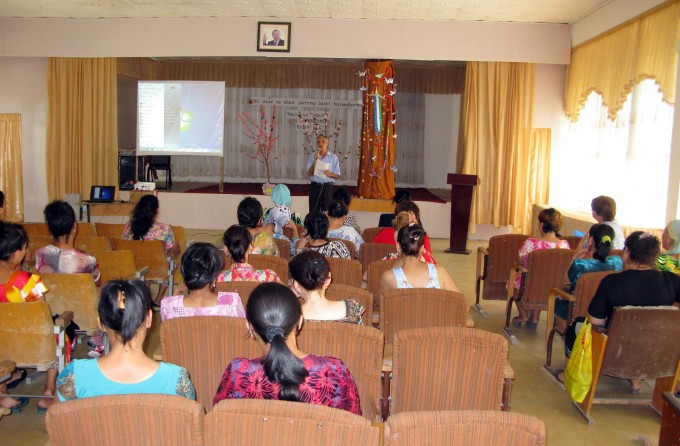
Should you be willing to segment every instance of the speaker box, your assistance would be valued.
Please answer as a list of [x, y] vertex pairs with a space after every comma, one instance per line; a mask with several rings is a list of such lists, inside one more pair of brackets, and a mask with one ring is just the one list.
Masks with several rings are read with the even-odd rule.
[[133, 190], [135, 182], [139, 179], [144, 180], [144, 168], [143, 157], [138, 157], [138, 175], [135, 177], [135, 156], [125, 155], [119, 157], [119, 190]]

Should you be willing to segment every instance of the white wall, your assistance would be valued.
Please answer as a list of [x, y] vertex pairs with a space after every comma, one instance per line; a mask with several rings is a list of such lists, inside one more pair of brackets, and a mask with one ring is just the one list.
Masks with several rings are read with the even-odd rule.
[[47, 201], [46, 162], [45, 150], [46, 146], [47, 105], [47, 58], [0, 58], [0, 113], [20, 113], [22, 120], [22, 148], [24, 207], [24, 221], [43, 221], [42, 211]]

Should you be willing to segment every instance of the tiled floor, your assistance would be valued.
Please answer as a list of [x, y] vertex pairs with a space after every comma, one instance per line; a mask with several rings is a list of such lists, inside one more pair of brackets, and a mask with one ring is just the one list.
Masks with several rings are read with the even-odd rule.
[[[534, 415], [545, 422], [548, 434], [548, 444], [552, 446], [583, 444], [631, 445], [639, 444], [638, 438], [642, 433], [656, 441], [660, 425], [659, 417], [645, 406], [597, 406], [591, 411], [598, 424], [590, 427], [572, 406], [569, 397], [541, 369], [544, 359], [545, 313], [541, 321], [536, 331], [524, 328], [514, 330], [520, 342], [510, 348], [510, 362], [516, 373], [516, 378], [512, 392], [512, 411]], [[44, 417], [36, 413], [34, 401], [20, 414], [11, 415], [0, 420], [0, 444], [5, 446], [24, 445], [43, 445], [47, 440]], [[443, 250], [447, 247], [447, 240], [433, 240], [433, 249], [438, 262], [445, 267], [472, 304], [474, 299], [476, 248], [486, 243], [470, 242], [468, 247], [474, 251], [470, 256], [444, 254]], [[499, 333], [504, 323], [505, 302], [491, 301], [482, 303], [490, 318], [485, 319], [475, 312], [471, 312], [477, 328]], [[187, 235], [189, 241], [205, 241], [218, 243], [221, 231], [207, 231], [189, 230]], [[604, 379], [603, 390], [625, 397], [629, 396], [626, 383], [612, 379]], [[16, 391], [35, 394], [39, 393], [44, 383], [41, 376], [33, 385], [21, 384]], [[158, 327], [156, 323], [146, 345], [147, 351], [154, 351], [158, 343]], [[644, 391], [649, 397], [652, 387], [643, 386]], [[562, 348], [557, 341], [555, 345], [556, 353]], [[83, 426], [83, 429], [96, 429], [96, 426]], [[553, 361], [559, 365], [561, 358]]]

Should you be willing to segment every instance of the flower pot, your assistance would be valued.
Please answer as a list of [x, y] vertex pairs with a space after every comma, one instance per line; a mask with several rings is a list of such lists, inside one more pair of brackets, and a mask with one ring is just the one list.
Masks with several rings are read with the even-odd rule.
[[264, 195], [270, 196], [273, 188], [276, 185], [274, 184], [268, 183], [264, 183], [262, 186], [262, 191]]

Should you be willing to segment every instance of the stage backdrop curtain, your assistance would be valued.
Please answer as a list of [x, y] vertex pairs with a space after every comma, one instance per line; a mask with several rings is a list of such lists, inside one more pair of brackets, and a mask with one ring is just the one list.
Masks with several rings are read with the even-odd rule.
[[4, 206], [6, 210], [6, 220], [14, 222], [23, 222], [23, 178], [22, 161], [21, 132], [21, 114], [0, 114], [0, 189], [4, 194]]
[[471, 221], [474, 230], [474, 224], [492, 224], [496, 226], [512, 225], [524, 231], [531, 205], [528, 189], [530, 171], [528, 167], [533, 109], [533, 99], [535, 72], [535, 64], [495, 62], [468, 62], [467, 69], [464, 108], [465, 118], [462, 165], [460, 173], [477, 175], [480, 181], [473, 198]]
[[677, 63], [677, 43], [680, 38], [680, 1], [665, 3], [648, 13], [573, 49], [568, 72], [565, 105], [567, 115], [572, 122], [576, 121], [591, 92], [595, 91], [601, 95], [603, 105], [607, 107], [609, 120], [615, 121], [617, 116], [634, 85], [645, 79], [654, 79], [663, 93], [663, 100], [670, 104], [674, 103]]
[[46, 155], [48, 194], [50, 200], [63, 199], [65, 193], [78, 193], [89, 198], [90, 187], [95, 184], [117, 184], [117, 159], [118, 153], [117, 120], [117, 70], [115, 58], [50, 58], [48, 68], [48, 110], [47, 151]]

